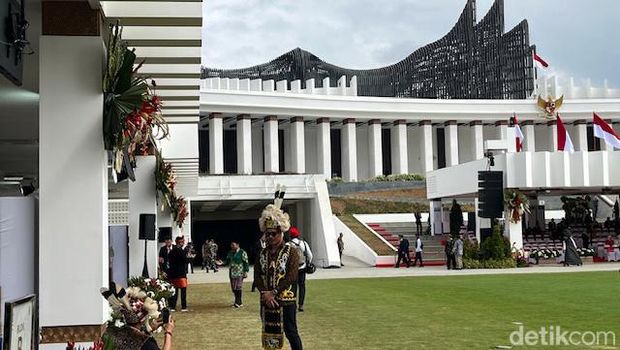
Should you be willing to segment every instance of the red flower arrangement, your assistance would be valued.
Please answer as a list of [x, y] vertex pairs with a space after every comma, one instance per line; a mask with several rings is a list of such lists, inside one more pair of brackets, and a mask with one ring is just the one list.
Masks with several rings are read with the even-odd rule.
[[180, 196], [175, 199], [175, 203], [171, 209], [173, 214], [173, 219], [177, 224], [179, 228], [182, 228], [185, 220], [189, 213], [187, 206], [187, 201], [182, 197], [184, 196]]
[[509, 218], [510, 222], [514, 223], [518, 223], [521, 219], [521, 217], [525, 212], [530, 213], [529, 205], [529, 201], [527, 197], [522, 193], [518, 190], [508, 189], [505, 193], [504, 198], [504, 202], [505, 206], [509, 213]]

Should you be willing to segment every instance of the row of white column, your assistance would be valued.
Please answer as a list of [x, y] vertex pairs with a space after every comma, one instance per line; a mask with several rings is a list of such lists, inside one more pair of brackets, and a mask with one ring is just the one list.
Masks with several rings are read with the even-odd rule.
[[[342, 174], [344, 181], [358, 181], [358, 165], [356, 119], [351, 118], [343, 119], [341, 128]], [[236, 126], [237, 168], [239, 174], [251, 174], [253, 169], [252, 146], [253, 142], [252, 123], [249, 115], [244, 114], [237, 117]], [[393, 174], [405, 174], [409, 172], [408, 155], [407, 125], [405, 120], [396, 120], [391, 126], [391, 158]], [[212, 113], [209, 117], [209, 173], [224, 174], [223, 129], [222, 116], [218, 113]], [[276, 116], [266, 116], [263, 121], [264, 172], [272, 173], [280, 173], [279, 164], [278, 133], [278, 120]], [[291, 173], [305, 173], [305, 126], [303, 117], [292, 117], [290, 121], [288, 149], [291, 153]], [[368, 120], [368, 168], [370, 177], [381, 176], [383, 172], [382, 131], [382, 122], [378, 119]], [[324, 174], [327, 178], [331, 178], [331, 127], [329, 118], [320, 118], [316, 120], [317, 134], [316, 147], [318, 173]], [[422, 168], [423, 173], [433, 169], [433, 127], [430, 121], [426, 120], [417, 123], [420, 131], [419, 140]], [[446, 130], [445, 137], [447, 166], [459, 164], [458, 126], [455, 121], [449, 121], [444, 124]], [[483, 131], [481, 121], [470, 122], [472, 148], [475, 160], [483, 157]]]
[[[343, 119], [341, 128], [342, 170], [343, 179], [347, 181], [358, 181], [358, 165], [356, 119]], [[252, 133], [252, 122], [248, 114], [238, 115], [236, 122], [237, 168], [239, 174], [251, 174], [253, 170], [252, 146], [254, 137], [260, 136]], [[395, 120], [391, 127], [391, 161], [393, 174], [405, 174], [409, 172], [408, 155], [407, 124], [405, 120]], [[268, 173], [277, 173], [284, 169], [279, 169], [278, 131], [279, 127], [277, 116], [266, 116], [263, 121], [263, 146], [264, 171]], [[291, 152], [291, 169], [286, 169], [294, 173], [305, 173], [305, 123], [303, 117], [292, 117], [290, 121], [289, 136], [287, 151]], [[211, 174], [224, 174], [223, 129], [222, 116], [218, 113], [212, 113], [209, 117], [209, 168]], [[320, 118], [316, 120], [316, 137], [317, 171], [328, 178], [332, 177], [330, 122], [329, 118]], [[368, 177], [374, 177], [383, 174], [382, 151], [382, 124], [379, 118], [367, 121], [368, 133]], [[433, 169], [434, 164], [433, 157], [433, 126], [428, 119], [416, 123], [419, 130], [419, 145], [421, 169], [424, 173]], [[453, 166], [459, 164], [459, 153], [464, 150], [459, 148], [459, 127], [454, 120], [444, 122], [446, 166]], [[480, 159], [484, 157], [482, 121], [471, 121], [469, 125], [471, 145], [467, 147], [472, 153], [473, 159]], [[525, 137], [523, 151], [536, 151], [535, 125], [532, 121], [527, 121], [520, 124]], [[587, 125], [584, 121], [575, 121], [574, 125], [577, 137], [573, 140], [576, 150], [588, 150]], [[548, 151], [557, 151], [557, 129], [555, 121], [551, 121], [547, 124], [548, 132]], [[498, 139], [507, 137], [508, 124], [504, 121], [499, 121], [495, 124], [499, 132]], [[601, 144], [602, 150], [608, 150], [607, 145]]]

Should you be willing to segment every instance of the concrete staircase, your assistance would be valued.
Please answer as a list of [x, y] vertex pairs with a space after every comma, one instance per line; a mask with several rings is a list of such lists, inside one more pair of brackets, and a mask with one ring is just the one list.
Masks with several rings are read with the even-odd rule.
[[[402, 236], [410, 241], [410, 256], [412, 260], [415, 256], [415, 252], [416, 230], [414, 222], [391, 222], [389, 223], [368, 223], [368, 226], [384, 238], [390, 244], [397, 250], [399, 243], [399, 239], [398, 235], [404, 235]], [[442, 236], [430, 236], [422, 235], [421, 238], [424, 245], [423, 261], [425, 265], [436, 266], [445, 265], [446, 261], [445, 259], [444, 248], [441, 244]], [[426, 226], [423, 222], [423, 232], [426, 232]]]

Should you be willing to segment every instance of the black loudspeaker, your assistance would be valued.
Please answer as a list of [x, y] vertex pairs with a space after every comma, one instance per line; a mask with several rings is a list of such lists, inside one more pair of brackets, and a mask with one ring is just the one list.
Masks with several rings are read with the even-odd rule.
[[479, 203], [479, 207], [478, 216], [484, 218], [498, 218], [502, 217], [503, 209], [503, 171], [479, 171], [478, 175], [479, 185], [478, 195]]
[[170, 227], [161, 227], [159, 228], [158, 237], [158, 241], [159, 243], [163, 243], [168, 239], [172, 239], [172, 228]]
[[493, 231], [492, 228], [481, 228], [480, 231], [480, 243], [484, 242], [487, 238], [491, 237]]
[[144, 240], [156, 240], [155, 232], [155, 228], [156, 214], [140, 214], [139, 225], [139, 239]]

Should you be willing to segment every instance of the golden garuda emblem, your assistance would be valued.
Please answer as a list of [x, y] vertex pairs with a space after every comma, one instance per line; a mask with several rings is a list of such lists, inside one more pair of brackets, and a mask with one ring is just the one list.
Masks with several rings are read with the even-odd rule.
[[548, 96], [547, 100], [544, 100], [539, 94], [537, 104], [545, 113], [545, 117], [548, 119], [554, 119], [556, 116], [556, 112], [561, 106], [563, 102], [563, 95], [556, 100], [552, 96]]

